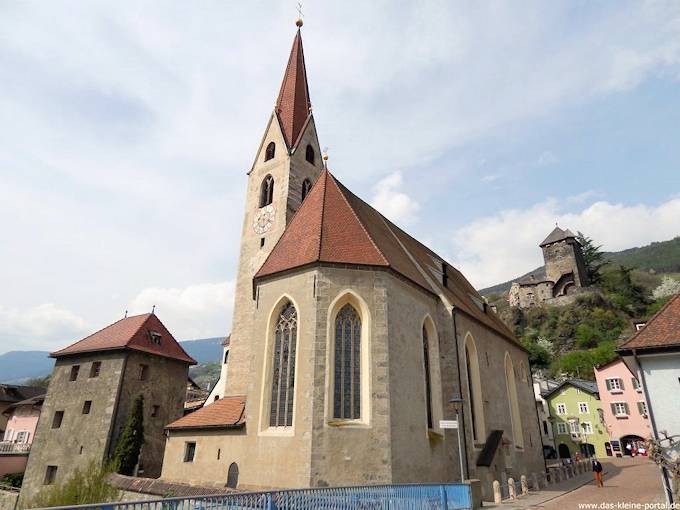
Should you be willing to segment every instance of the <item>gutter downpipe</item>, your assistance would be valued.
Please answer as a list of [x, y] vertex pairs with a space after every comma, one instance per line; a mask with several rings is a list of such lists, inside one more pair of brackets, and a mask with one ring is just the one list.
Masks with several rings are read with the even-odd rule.
[[[656, 423], [647, 388], [646, 379], [640, 363], [635, 348], [632, 351], [637, 368], [638, 373], [642, 382], [642, 386], [648, 409], [650, 421], [654, 438], [658, 441], [659, 437]], [[669, 478], [667, 469], [663, 467], [661, 468], [662, 473], [663, 483], [666, 494], [667, 503], [673, 506], [673, 494]]]
[[[456, 313], [456, 306], [452, 306], [452, 317], [455, 347], [456, 351], [456, 359], [458, 376], [459, 394], [462, 400], [462, 380], [461, 375], [460, 354], [457, 330]], [[464, 406], [461, 406], [461, 423], [462, 429], [463, 445], [465, 460], [465, 479], [469, 479], [469, 470], [468, 451], [466, 438], [467, 438], [466, 432]], [[469, 401], [468, 405], [473, 405]]]

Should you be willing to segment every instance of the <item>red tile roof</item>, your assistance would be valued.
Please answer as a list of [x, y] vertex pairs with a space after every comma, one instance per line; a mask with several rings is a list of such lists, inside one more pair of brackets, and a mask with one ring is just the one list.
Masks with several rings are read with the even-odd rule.
[[[91, 352], [112, 350], [129, 349], [174, 359], [194, 365], [196, 361], [188, 355], [154, 313], [126, 317], [65, 348], [51, 353], [50, 356], [57, 358], [72, 355]], [[158, 332], [162, 335], [159, 344], [153, 342], [150, 335], [150, 331]]]
[[[285, 271], [316, 263], [349, 264], [389, 268], [429, 292], [446, 297], [453, 306], [511, 340], [516, 341], [511, 331], [494, 312], [486, 308], [482, 298], [460, 272], [445, 262], [442, 258], [393, 224], [372, 207], [353, 194], [328, 171], [324, 170], [255, 277], [259, 279]], [[441, 279], [442, 263], [447, 267], [448, 285], [444, 286]]]
[[646, 325], [628, 340], [618, 347], [620, 351], [652, 349], [657, 349], [669, 347], [680, 347], [680, 293], [672, 298], [648, 321]]
[[310, 113], [311, 105], [306, 73], [303, 48], [300, 30], [298, 29], [294, 39], [293, 44], [276, 105], [276, 111], [288, 148], [295, 146]]
[[218, 400], [210, 404], [167, 425], [165, 429], [194, 429], [217, 428], [242, 428], [245, 424], [245, 410], [246, 396], [230, 396]]

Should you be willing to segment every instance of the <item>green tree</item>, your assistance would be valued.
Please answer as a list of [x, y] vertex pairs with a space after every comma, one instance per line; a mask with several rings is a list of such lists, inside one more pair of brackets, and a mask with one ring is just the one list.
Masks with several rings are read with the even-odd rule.
[[529, 360], [530, 366], [534, 369], [541, 369], [549, 367], [551, 362], [551, 354], [546, 348], [536, 343], [529, 340], [524, 340], [522, 344], [529, 352]]
[[611, 299], [620, 309], [624, 310], [632, 317], [639, 317], [645, 313], [649, 300], [644, 289], [640, 286], [633, 282], [631, 275], [632, 269], [619, 264], [619, 267], [605, 272], [602, 279], [602, 286], [608, 293]]
[[45, 508], [59, 506], [68, 506], [106, 502], [119, 500], [119, 492], [108, 483], [109, 470], [92, 461], [85, 470], [77, 469], [70, 478], [61, 484], [45, 487], [32, 499], [21, 502], [21, 508]]
[[601, 269], [606, 263], [605, 255], [601, 250], [601, 245], [595, 245], [592, 239], [586, 236], [579, 231], [577, 237], [578, 240], [582, 247], [588, 280], [592, 284], [598, 284], [601, 279]]
[[113, 469], [118, 473], [129, 476], [133, 475], [135, 466], [137, 465], [141, 449], [144, 442], [144, 433], [143, 412], [144, 400], [143, 395], [139, 394], [135, 399], [132, 404], [129, 416], [125, 427], [120, 435], [114, 452], [113, 463]]

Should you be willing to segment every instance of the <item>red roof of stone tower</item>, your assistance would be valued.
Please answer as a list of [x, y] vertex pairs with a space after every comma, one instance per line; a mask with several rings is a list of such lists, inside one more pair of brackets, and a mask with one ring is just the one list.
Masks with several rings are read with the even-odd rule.
[[294, 39], [293, 44], [276, 105], [276, 111], [288, 148], [294, 147], [309, 115], [311, 106], [305, 66], [303, 47], [300, 30], [298, 29]]
[[[154, 313], [148, 313], [124, 318], [63, 349], [51, 353], [50, 356], [55, 358], [91, 352], [129, 349], [148, 353], [185, 362], [193, 365], [197, 362], [191, 358], [162, 323]], [[155, 342], [151, 332], [160, 334], [159, 340]]]
[[[435, 294], [443, 294], [454, 306], [508, 338], [515, 341], [511, 332], [496, 314], [488, 311], [481, 297], [460, 272], [445, 262], [442, 258], [389, 221], [376, 210], [352, 193], [333, 176], [328, 170], [324, 169], [277, 243], [255, 276], [258, 279], [286, 271], [318, 263], [343, 264], [378, 267], [390, 269], [429, 292]], [[444, 285], [441, 278], [443, 264], [447, 269], [448, 285]]]

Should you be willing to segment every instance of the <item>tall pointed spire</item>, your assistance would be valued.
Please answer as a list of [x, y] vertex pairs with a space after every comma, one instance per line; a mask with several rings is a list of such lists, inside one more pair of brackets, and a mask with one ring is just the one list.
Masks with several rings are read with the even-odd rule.
[[301, 35], [299, 27], [299, 22], [288, 62], [276, 105], [276, 112], [288, 147], [291, 148], [295, 145], [300, 134], [310, 113], [311, 104], [309, 94]]

